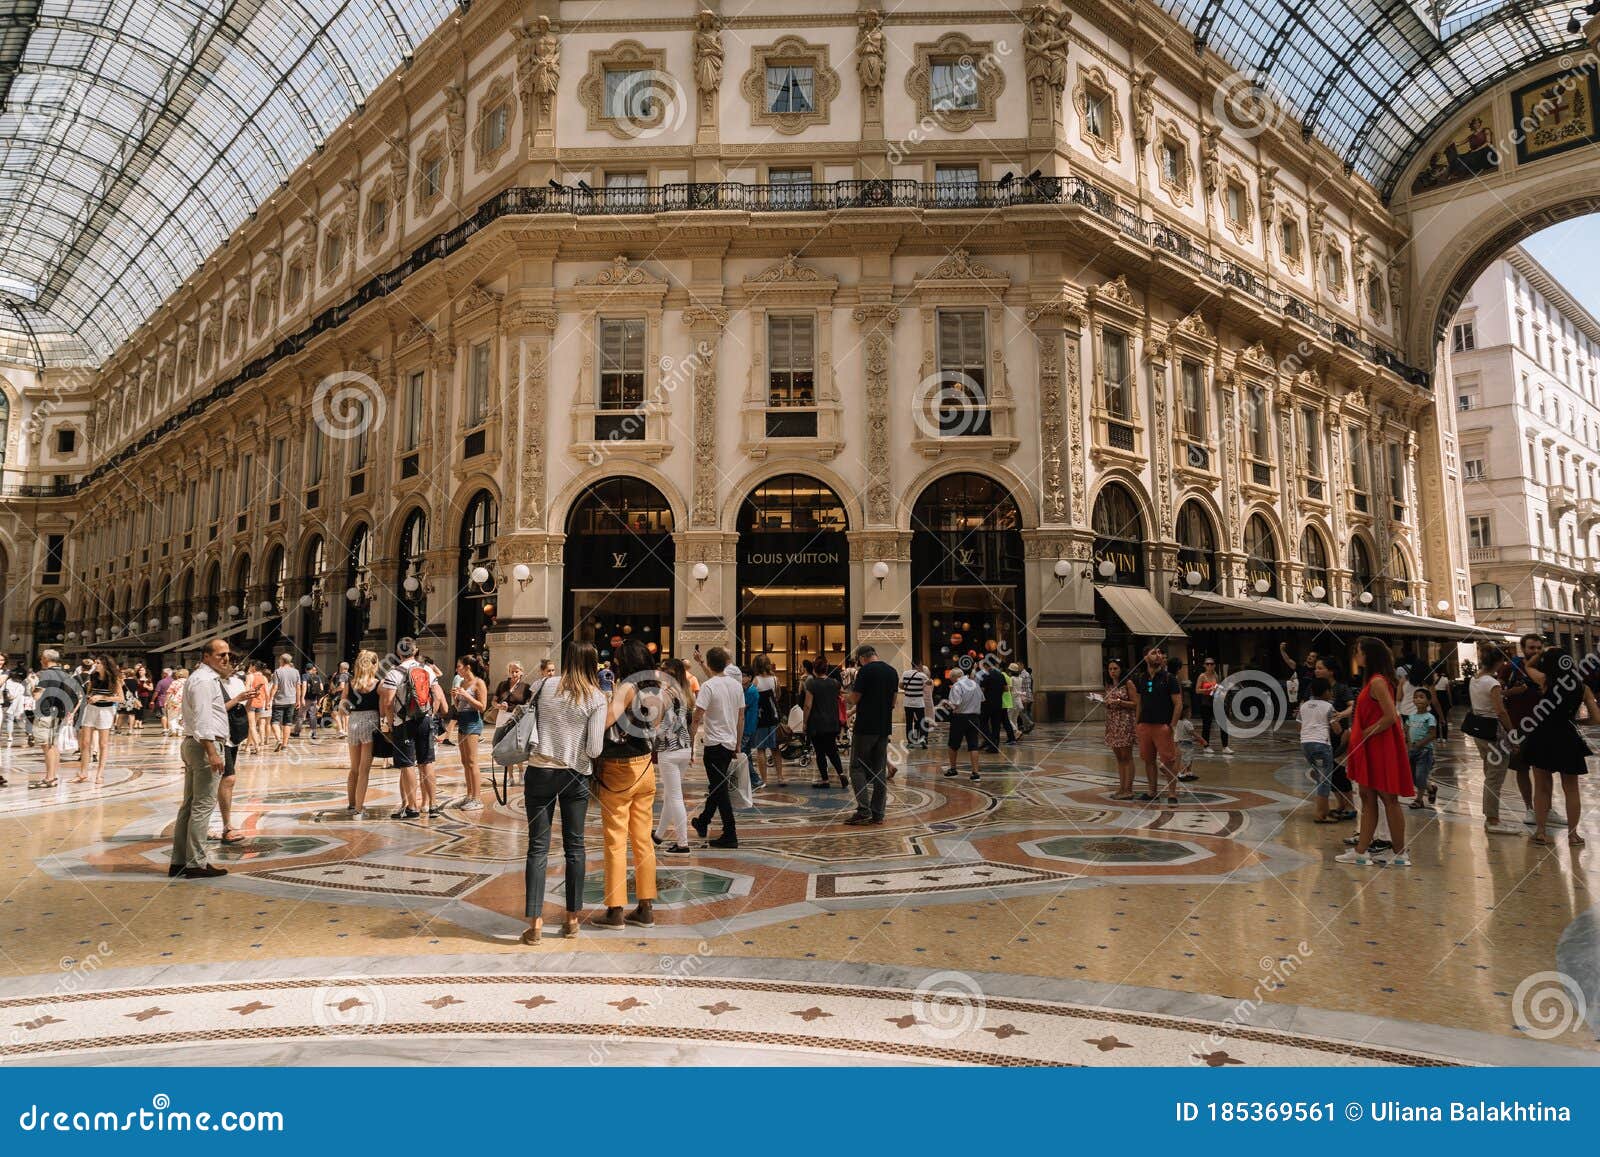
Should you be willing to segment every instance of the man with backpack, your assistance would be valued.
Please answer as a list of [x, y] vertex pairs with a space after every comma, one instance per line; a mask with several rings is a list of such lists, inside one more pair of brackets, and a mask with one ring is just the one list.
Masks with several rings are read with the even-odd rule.
[[297, 738], [302, 727], [309, 727], [309, 739], [316, 740], [322, 701], [328, 690], [327, 682], [314, 662], [308, 665], [303, 675], [304, 698], [299, 711], [299, 717], [292, 735]]
[[395, 767], [400, 770], [400, 806], [390, 819], [417, 819], [424, 812], [435, 818], [444, 814], [436, 799], [434, 782], [435, 742], [434, 719], [446, 709], [445, 694], [430, 670], [413, 656], [387, 671], [379, 685], [380, 726], [389, 738]]

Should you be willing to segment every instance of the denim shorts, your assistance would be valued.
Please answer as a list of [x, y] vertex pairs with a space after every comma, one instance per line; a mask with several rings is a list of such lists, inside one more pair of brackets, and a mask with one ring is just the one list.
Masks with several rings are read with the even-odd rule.
[[1319, 798], [1327, 798], [1330, 793], [1335, 763], [1331, 745], [1327, 743], [1312, 742], [1301, 744], [1303, 754], [1310, 768], [1316, 776], [1316, 793]]

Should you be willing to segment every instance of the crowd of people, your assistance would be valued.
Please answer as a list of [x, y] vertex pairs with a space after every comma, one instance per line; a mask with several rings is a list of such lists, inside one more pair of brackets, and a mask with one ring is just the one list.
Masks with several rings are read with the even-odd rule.
[[[657, 854], [685, 855], [696, 838], [718, 849], [738, 848], [737, 812], [765, 784], [786, 785], [794, 771], [814, 762], [813, 788], [851, 791], [850, 827], [882, 825], [896, 768], [889, 745], [899, 717], [908, 748], [925, 748], [944, 727], [947, 777], [981, 778], [980, 753], [999, 753], [1033, 728], [1033, 673], [1023, 664], [989, 661], [956, 668], [937, 681], [922, 664], [899, 673], [864, 644], [844, 663], [808, 659], [796, 683], [783, 688], [769, 655], [755, 655], [744, 673], [719, 646], [689, 660], [658, 658], [639, 641], [625, 640], [604, 665], [590, 643], [568, 644], [559, 667], [547, 658], [533, 677], [515, 660], [492, 688], [482, 659], [462, 655], [450, 678], [422, 652], [384, 664], [368, 649], [327, 676], [285, 652], [272, 664], [236, 656], [226, 638], [207, 642], [195, 669], [121, 670], [110, 657], [96, 656], [67, 669], [56, 650], [44, 650], [36, 671], [10, 670], [4, 681], [5, 742], [13, 743], [17, 728], [43, 752], [42, 772], [29, 786], [55, 786], [63, 758], [77, 757], [77, 783], [100, 783], [110, 733], [141, 730], [148, 715], [179, 745], [184, 785], [168, 875], [190, 879], [224, 875], [205, 852], [214, 813], [220, 813], [224, 845], [247, 838], [234, 824], [233, 797], [240, 756], [280, 754], [296, 736], [330, 732], [348, 747], [347, 817], [364, 821], [372, 770], [384, 759], [397, 771], [399, 801], [390, 819], [405, 821], [481, 809], [488, 724], [499, 738], [531, 714], [528, 742], [506, 764], [499, 797], [520, 777], [529, 835], [525, 872], [527, 944], [542, 938], [548, 858], [558, 813], [565, 861], [563, 933], [579, 931], [587, 856], [584, 827], [591, 799], [600, 805], [605, 905], [588, 923], [599, 928], [653, 925]], [[1406, 812], [1434, 806], [1436, 746], [1449, 735], [1452, 680], [1407, 656], [1400, 666], [1383, 641], [1362, 637], [1348, 658], [1279, 648], [1282, 692], [1297, 722], [1319, 825], [1358, 821], [1339, 862], [1407, 866]], [[1600, 675], [1529, 634], [1515, 656], [1487, 646], [1467, 668], [1465, 732], [1483, 763], [1484, 829], [1497, 836], [1524, 829], [1502, 818], [1501, 788], [1512, 771], [1534, 842], [1548, 844], [1550, 827], [1566, 823], [1569, 843], [1580, 847], [1578, 781], [1590, 752], [1574, 723], [1581, 709], [1600, 722], [1592, 687]], [[1111, 658], [1098, 700], [1118, 779], [1112, 798], [1176, 805], [1201, 753], [1230, 757], [1237, 685], [1206, 657], [1196, 674], [1158, 643], [1130, 669]], [[439, 747], [456, 746], [464, 793], [448, 803], [438, 775]], [[687, 775], [698, 748], [707, 782], [703, 806], [691, 813]], [[1556, 776], [1561, 776], [1566, 820], [1551, 809]], [[1145, 774], [1138, 792], [1136, 754]]]

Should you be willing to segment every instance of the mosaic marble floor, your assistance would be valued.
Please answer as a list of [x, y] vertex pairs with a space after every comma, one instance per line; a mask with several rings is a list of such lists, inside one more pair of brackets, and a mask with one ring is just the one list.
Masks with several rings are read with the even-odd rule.
[[[365, 818], [344, 815], [344, 745], [298, 741], [285, 755], [242, 759], [236, 813], [246, 841], [213, 852], [231, 874], [219, 881], [169, 882], [164, 873], [173, 810], [181, 788], [175, 746], [154, 736], [117, 737], [103, 786], [27, 790], [38, 756], [22, 746], [0, 753], [4, 869], [11, 883], [0, 902], [0, 1059], [23, 1063], [614, 1063], [1301, 1064], [1600, 1063], [1600, 929], [1590, 852], [1482, 832], [1476, 758], [1454, 739], [1441, 759], [1439, 811], [1414, 813], [1413, 869], [1359, 869], [1330, 862], [1353, 825], [1312, 825], [1307, 780], [1288, 730], [1240, 744], [1238, 756], [1199, 758], [1200, 779], [1175, 807], [1111, 801], [1115, 770], [1095, 730], [1047, 727], [986, 763], [981, 782], [942, 777], [940, 753], [902, 752], [884, 827], [848, 828], [845, 792], [813, 790], [803, 768], [740, 815], [740, 849], [663, 858], [658, 926], [520, 946], [525, 821], [513, 802], [433, 820], [393, 821], [394, 772], [376, 772]], [[589, 900], [600, 899], [598, 813], [591, 808]], [[459, 795], [457, 754], [444, 748], [444, 780]]]

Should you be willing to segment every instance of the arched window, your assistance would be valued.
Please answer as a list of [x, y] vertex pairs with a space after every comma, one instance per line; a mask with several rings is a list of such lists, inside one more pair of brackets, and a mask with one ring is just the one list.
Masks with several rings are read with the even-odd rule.
[[1246, 522], [1243, 543], [1246, 554], [1246, 579], [1250, 593], [1266, 597], [1278, 597], [1279, 589], [1278, 569], [1279, 556], [1275, 537], [1270, 526], [1262, 515], [1256, 513]]
[[1410, 570], [1404, 555], [1397, 544], [1392, 548], [1389, 579], [1390, 583], [1389, 601], [1392, 608], [1408, 609], [1411, 603], [1410, 580]]
[[418, 509], [412, 511], [403, 523], [398, 545], [397, 559], [400, 588], [396, 602], [396, 638], [417, 637], [425, 625], [427, 612], [423, 570], [427, 546], [425, 513]]
[[1309, 526], [1303, 532], [1300, 548], [1303, 567], [1302, 598], [1308, 601], [1326, 601], [1329, 595], [1329, 569], [1330, 565], [1328, 549], [1320, 533]]
[[[1180, 509], [1176, 525], [1177, 538], [1179, 545], [1179, 574], [1186, 588], [1214, 591], [1217, 581], [1217, 568], [1215, 558], [1217, 546], [1217, 536], [1213, 520], [1200, 502], [1191, 500]], [[1199, 582], [1189, 582], [1190, 576], [1199, 574]]]
[[1092, 524], [1095, 536], [1094, 561], [1097, 577], [1101, 581], [1130, 585], [1144, 585], [1145, 529], [1137, 502], [1127, 488], [1119, 483], [1111, 482], [1102, 487], [1093, 507]]
[[1356, 601], [1361, 601], [1361, 594], [1370, 592], [1374, 574], [1374, 567], [1371, 552], [1362, 537], [1351, 537], [1348, 549], [1348, 562], [1351, 573], [1352, 595]]
[[1472, 585], [1473, 609], [1480, 610], [1508, 609], [1514, 607], [1509, 594], [1497, 584], [1485, 582]]

